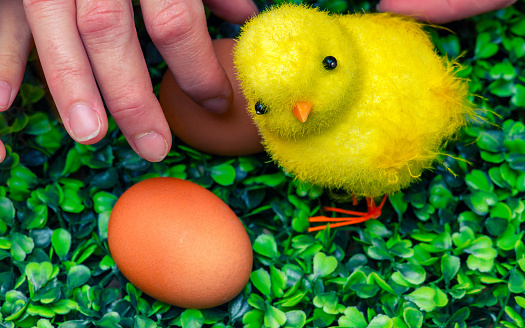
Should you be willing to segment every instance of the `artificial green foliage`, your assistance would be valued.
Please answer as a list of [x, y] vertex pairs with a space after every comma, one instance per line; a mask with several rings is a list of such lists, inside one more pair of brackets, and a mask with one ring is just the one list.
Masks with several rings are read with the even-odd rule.
[[[441, 166], [424, 174], [421, 181], [400, 193], [390, 196], [381, 217], [359, 225], [307, 234], [308, 217], [320, 212], [323, 205], [333, 205], [327, 192], [295, 180], [270, 162], [265, 154], [228, 158], [203, 154], [175, 140], [171, 151], [162, 163], [147, 163], [133, 152], [112, 120], [106, 137], [98, 144], [87, 146], [73, 143], [50, 112], [44, 91], [29, 69], [13, 108], [0, 116], [0, 135], [7, 148], [7, 158], [0, 166], [0, 327], [72, 328], [93, 327], [331, 327], [525, 327], [525, 247], [524, 243], [525, 177], [525, 77], [525, 6], [522, 1], [509, 8], [447, 25], [450, 30], [428, 28], [441, 54], [458, 57], [465, 67], [459, 74], [470, 81], [471, 100], [478, 106], [480, 119], [462, 130], [456, 141], [449, 144]], [[170, 176], [191, 180], [211, 190], [228, 204], [244, 223], [253, 245], [254, 264], [250, 280], [241, 294], [225, 305], [205, 310], [183, 309], [155, 301], [127, 282], [113, 262], [107, 244], [107, 226], [112, 207], [122, 192], [138, 181], [155, 176]], [[143, 23], [137, 18], [138, 31], [156, 91], [166, 65], [160, 59], [145, 32]], [[327, 0], [314, 3], [335, 12], [372, 10], [374, 2]], [[210, 31], [214, 37], [231, 37], [239, 29], [208, 14]], [[349, 209], [352, 204], [337, 204]]]

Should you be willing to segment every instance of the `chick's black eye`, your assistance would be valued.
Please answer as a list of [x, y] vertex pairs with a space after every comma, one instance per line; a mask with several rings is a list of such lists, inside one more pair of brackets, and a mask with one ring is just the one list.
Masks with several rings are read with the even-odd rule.
[[331, 56], [328, 56], [323, 59], [323, 64], [324, 68], [328, 70], [332, 70], [336, 68], [337, 66], [337, 61], [335, 57]]
[[268, 108], [263, 104], [261, 102], [257, 102], [255, 105], [255, 110], [257, 115], [262, 115], [267, 113], [268, 112]]

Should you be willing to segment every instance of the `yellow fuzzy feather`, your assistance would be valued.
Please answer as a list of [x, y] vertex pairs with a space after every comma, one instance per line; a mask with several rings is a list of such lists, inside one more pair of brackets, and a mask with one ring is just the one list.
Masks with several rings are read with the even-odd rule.
[[[375, 197], [396, 192], [418, 179], [422, 172], [431, 167], [444, 143], [451, 138], [473, 113], [473, 108], [467, 99], [468, 89], [466, 82], [454, 76], [453, 71], [457, 64], [439, 56], [421, 24], [409, 18], [390, 14], [370, 14], [332, 15], [307, 6], [283, 5], [262, 13], [245, 24], [234, 51], [234, 60], [239, 80], [254, 120], [259, 128], [266, 149], [275, 161], [298, 178], [313, 184], [332, 189], [343, 189], [356, 196]], [[305, 123], [299, 121], [292, 113], [296, 102], [310, 102], [313, 106]], [[323, 61], [328, 55], [338, 60], [335, 69], [324, 68]], [[265, 108], [266, 114], [256, 114], [254, 109], [257, 103]]]

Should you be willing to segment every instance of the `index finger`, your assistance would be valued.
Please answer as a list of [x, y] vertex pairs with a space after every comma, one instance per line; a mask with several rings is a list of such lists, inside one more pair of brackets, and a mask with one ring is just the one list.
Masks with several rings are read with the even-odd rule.
[[187, 0], [141, 0], [141, 5], [146, 27], [150, 36], [162, 55], [182, 90], [196, 102], [206, 109], [215, 112], [223, 112], [231, 105], [233, 94], [232, 87], [222, 67], [219, 63], [215, 55], [207, 28], [204, 7], [201, 1]]

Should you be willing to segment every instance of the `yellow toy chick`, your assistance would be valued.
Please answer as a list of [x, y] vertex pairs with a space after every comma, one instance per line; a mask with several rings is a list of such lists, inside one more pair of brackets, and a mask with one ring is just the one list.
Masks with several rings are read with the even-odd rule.
[[[311, 221], [342, 221], [330, 227], [354, 223], [378, 217], [384, 201], [376, 208], [373, 198], [397, 192], [417, 179], [425, 169], [430, 169], [445, 142], [455, 134], [473, 112], [472, 105], [467, 101], [468, 85], [453, 74], [455, 63], [439, 56], [421, 24], [410, 18], [391, 14], [369, 14], [335, 15], [302, 5], [287, 4], [265, 11], [244, 25], [234, 51], [234, 61], [242, 90], [248, 102], [249, 110], [262, 136], [265, 149], [279, 165], [299, 179], [325, 188], [342, 189], [355, 197], [367, 197], [369, 209], [367, 213], [340, 211], [354, 215], [358, 218], [329, 219], [324, 217], [311, 218]], [[310, 230], [322, 229], [327, 226], [320, 226]]]

